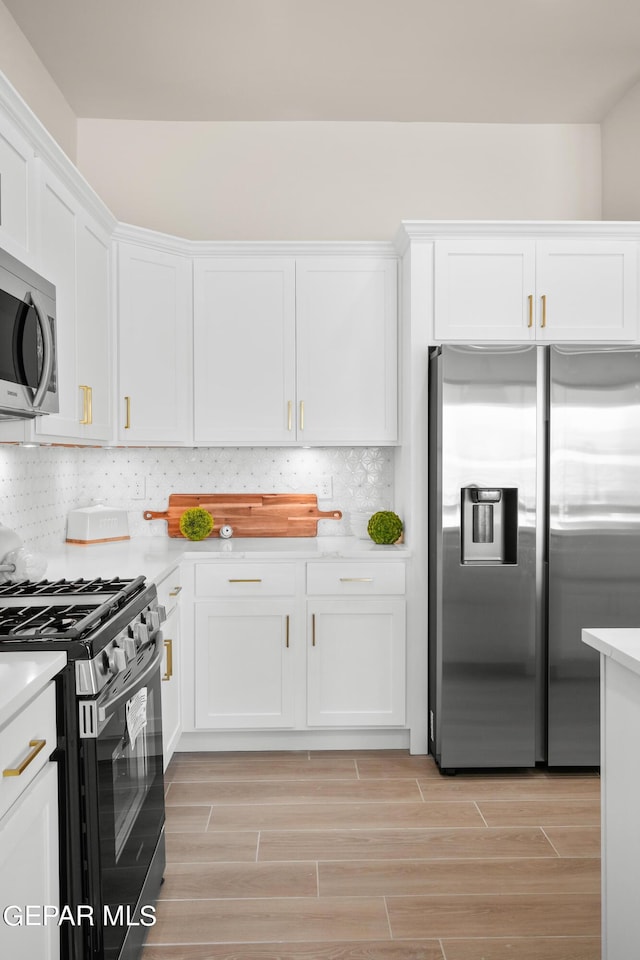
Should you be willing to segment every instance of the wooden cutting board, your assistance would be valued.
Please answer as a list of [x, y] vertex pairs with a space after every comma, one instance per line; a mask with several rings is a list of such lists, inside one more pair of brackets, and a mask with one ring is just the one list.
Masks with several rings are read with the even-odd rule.
[[317, 537], [317, 519], [341, 519], [343, 513], [338, 510], [323, 512], [318, 509], [316, 494], [171, 494], [167, 511], [159, 512], [146, 510], [143, 515], [146, 520], [159, 519], [168, 520], [168, 537], [182, 537], [179, 526], [181, 514], [188, 508], [201, 507], [209, 511], [214, 519], [214, 527], [210, 537], [218, 537], [221, 526], [227, 524], [233, 527], [233, 537]]

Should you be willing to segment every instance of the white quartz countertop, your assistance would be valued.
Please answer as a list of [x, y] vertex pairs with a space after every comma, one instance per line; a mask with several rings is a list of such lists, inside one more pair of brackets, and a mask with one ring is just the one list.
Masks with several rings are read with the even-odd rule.
[[286, 560], [296, 559], [319, 560], [343, 559], [368, 560], [407, 559], [411, 553], [403, 544], [385, 546], [353, 537], [275, 538], [240, 538], [228, 540], [213, 538], [197, 542], [188, 541], [182, 538], [156, 537], [138, 537], [131, 540], [85, 546], [66, 543], [44, 552], [48, 563], [45, 576], [49, 579], [86, 577], [84, 578], [119, 576], [125, 578], [143, 575], [151, 580], [158, 580], [181, 560], [241, 560], [245, 559]]
[[23, 708], [28, 702], [42, 690], [51, 679], [66, 666], [66, 654], [62, 652], [41, 652], [25, 653], [17, 652], [0, 653], [0, 728]]
[[640, 625], [636, 628], [612, 628], [582, 629], [582, 641], [597, 650], [602, 654], [609, 657], [640, 676]]

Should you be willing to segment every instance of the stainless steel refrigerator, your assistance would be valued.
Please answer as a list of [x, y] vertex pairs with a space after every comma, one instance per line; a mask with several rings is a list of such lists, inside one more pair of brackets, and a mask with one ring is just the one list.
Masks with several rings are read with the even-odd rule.
[[444, 346], [431, 350], [429, 388], [429, 746], [442, 770], [477, 767], [592, 766], [599, 764], [599, 662], [597, 652], [581, 643], [582, 627], [640, 626], [640, 348], [573, 346]]

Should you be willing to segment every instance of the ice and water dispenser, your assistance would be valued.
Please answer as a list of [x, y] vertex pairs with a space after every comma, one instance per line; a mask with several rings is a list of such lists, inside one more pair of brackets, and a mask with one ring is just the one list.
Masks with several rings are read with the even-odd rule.
[[461, 563], [466, 564], [480, 563], [507, 564], [517, 564], [518, 488], [506, 488], [469, 486], [461, 489], [462, 522], [461, 529]]

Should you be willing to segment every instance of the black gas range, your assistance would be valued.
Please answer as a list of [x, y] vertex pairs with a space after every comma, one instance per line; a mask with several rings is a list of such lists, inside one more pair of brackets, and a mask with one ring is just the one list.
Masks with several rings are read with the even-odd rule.
[[61, 650], [67, 654], [67, 666], [56, 679], [58, 743], [52, 758], [59, 766], [61, 908], [67, 907], [68, 923], [60, 923], [61, 955], [66, 960], [137, 960], [153, 913], [164, 869], [164, 797], [160, 692], [160, 665], [163, 649], [161, 627], [165, 611], [158, 605], [155, 587], [141, 578], [87, 579], [28, 582], [0, 585], [0, 651]]

